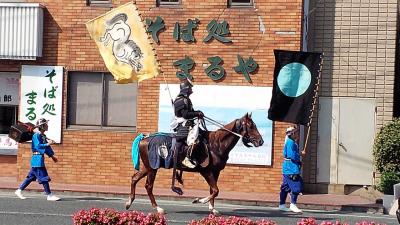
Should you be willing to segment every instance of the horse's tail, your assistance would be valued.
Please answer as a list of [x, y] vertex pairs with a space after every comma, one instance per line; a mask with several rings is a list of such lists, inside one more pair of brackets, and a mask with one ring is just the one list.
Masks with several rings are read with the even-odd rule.
[[140, 133], [134, 140], [132, 144], [132, 153], [131, 151], [132, 157], [132, 162], [135, 170], [139, 170], [140, 166], [140, 157], [139, 144], [140, 142], [144, 137], [143, 133]]

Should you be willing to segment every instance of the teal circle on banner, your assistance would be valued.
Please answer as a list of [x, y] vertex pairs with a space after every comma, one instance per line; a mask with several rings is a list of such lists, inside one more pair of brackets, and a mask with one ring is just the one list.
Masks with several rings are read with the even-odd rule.
[[277, 82], [280, 89], [286, 96], [291, 97], [297, 97], [305, 93], [308, 89], [311, 83], [311, 73], [305, 65], [300, 63], [294, 62], [295, 63], [290, 63], [281, 68], [279, 72]]

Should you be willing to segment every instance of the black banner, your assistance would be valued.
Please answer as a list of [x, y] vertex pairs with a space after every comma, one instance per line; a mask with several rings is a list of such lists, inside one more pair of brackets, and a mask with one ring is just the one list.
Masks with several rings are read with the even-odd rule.
[[312, 109], [313, 99], [317, 95], [316, 90], [318, 82], [322, 59], [322, 53], [317, 53], [294, 51], [274, 50], [275, 58], [275, 65], [273, 87], [273, 91], [268, 116], [269, 120], [287, 122], [296, 124], [309, 125]]

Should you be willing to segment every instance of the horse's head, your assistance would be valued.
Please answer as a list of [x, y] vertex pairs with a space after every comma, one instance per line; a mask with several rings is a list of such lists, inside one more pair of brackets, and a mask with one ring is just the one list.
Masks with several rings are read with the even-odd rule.
[[246, 115], [241, 118], [236, 122], [236, 126], [237, 132], [238, 132], [243, 136], [242, 140], [244, 145], [247, 147], [251, 147], [253, 146], [258, 147], [262, 145], [263, 145], [264, 141], [251, 117], [251, 114], [246, 113]]

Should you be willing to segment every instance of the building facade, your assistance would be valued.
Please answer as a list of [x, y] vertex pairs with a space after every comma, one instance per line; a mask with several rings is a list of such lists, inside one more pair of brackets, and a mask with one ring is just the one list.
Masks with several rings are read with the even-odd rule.
[[[60, 3], [56, 1], [34, 1], [40, 5], [32, 6], [43, 10], [43, 50], [34, 59], [26, 60], [17, 57], [19, 53], [10, 52], [0, 60], [0, 76], [14, 74], [19, 78], [25, 65], [50, 66], [61, 66], [63, 70], [63, 80], [61, 130], [61, 142], [53, 148], [61, 161], [56, 164], [48, 162], [47, 166], [53, 182], [69, 184], [128, 185], [134, 172], [131, 160], [131, 144], [138, 132], [156, 132], [158, 128], [160, 84], [179, 84], [176, 74], [179, 69], [173, 63], [188, 56], [194, 60], [196, 66], [189, 73], [194, 77], [195, 85], [205, 85], [251, 87], [272, 87], [274, 62], [273, 49], [300, 50], [301, 40], [301, 30], [302, 2], [297, 0], [286, 2], [284, 6], [280, 1], [255, 1], [249, 0], [213, 1], [165, 1], [148, 0], [135, 2], [143, 20], [147, 18], [153, 20], [158, 16], [162, 17], [165, 23], [165, 30], [159, 33], [160, 44], [153, 43], [162, 72], [158, 77], [135, 84], [115, 84], [107, 70], [96, 46], [85, 27], [86, 22], [128, 1], [89, 1], [79, 0]], [[285, 123], [274, 123], [273, 130], [270, 138], [272, 141], [271, 166], [229, 164], [220, 175], [219, 188], [223, 190], [254, 192], [277, 192], [280, 186], [282, 153]], [[15, 177], [22, 181], [29, 169], [29, 161], [31, 156], [30, 143], [19, 144], [17, 150], [0, 155], [0, 163], [4, 169], [0, 172], [0, 176]], [[214, 19], [229, 22], [231, 44], [225, 44], [214, 39], [208, 42], [202, 41], [208, 35], [207, 26]], [[193, 34], [195, 42], [176, 41], [173, 36], [175, 22], [186, 25], [189, 19], [198, 19], [199, 23]], [[243, 75], [235, 72], [233, 68], [238, 64], [237, 54], [247, 58], [252, 56], [259, 66], [257, 72], [251, 75], [252, 84], [248, 82]], [[226, 75], [221, 81], [214, 81], [203, 71], [210, 64], [207, 58], [217, 55], [223, 58]], [[208, 189], [208, 185], [198, 174], [190, 175], [184, 175], [185, 188]], [[170, 188], [171, 170], [160, 170], [157, 176], [156, 187]], [[5, 13], [12, 8], [26, 7], [27, 2], [9, 4], [1, 3], [1, 12]], [[14, 115], [20, 114], [21, 106], [24, 102], [14, 103]], [[19, 117], [15, 116], [10, 119], [8, 126], [16, 121]], [[0, 40], [8, 45], [11, 38]], [[22, 100], [26, 95], [18, 97]], [[123, 102], [115, 102], [116, 98]]]
[[308, 13], [309, 29], [307, 36], [308, 51], [324, 52], [324, 63], [319, 98], [319, 107], [316, 121], [313, 125], [312, 152], [306, 159], [310, 162], [305, 164], [305, 178], [312, 192], [333, 192], [349, 193], [354, 191], [351, 186], [375, 185], [377, 176], [374, 171], [372, 153], [374, 137], [381, 127], [395, 116], [399, 115], [398, 109], [395, 105], [398, 98], [399, 74], [395, 73], [396, 61], [396, 46], [399, 42], [398, 30], [398, 1], [317, 1], [310, 0]]
[[[395, 73], [396, 47], [399, 42], [398, 31], [398, 4], [395, 0], [379, 1], [307, 1], [291, 0], [284, 3], [280, 1], [231, 0], [227, 1], [217, 0], [196, 1], [192, 0], [147, 0], [135, 2], [142, 18], [155, 21], [157, 15], [164, 20], [165, 29], [158, 34], [159, 44], [153, 43], [162, 72], [158, 77], [133, 84], [115, 84], [85, 26], [86, 22], [129, 1], [79, 0], [60, 3], [56, 1], [22, 1], [15, 3], [0, 0], [0, 14], [11, 18], [10, 23], [0, 26], [0, 95], [0, 147], [0, 176], [23, 179], [28, 171], [31, 154], [29, 143], [16, 145], [6, 138], [9, 126], [17, 121], [23, 109], [20, 80], [23, 68], [28, 65], [63, 67], [60, 142], [54, 148], [61, 162], [54, 164], [49, 161], [47, 165], [54, 182], [67, 184], [128, 185], [134, 171], [131, 160], [131, 143], [138, 133], [159, 131], [160, 99], [161, 85], [179, 83], [175, 62], [189, 56], [196, 64], [190, 71], [196, 86], [205, 85], [243, 87], [272, 87], [274, 64], [273, 49], [316, 51], [324, 53], [323, 71], [319, 91], [319, 101], [314, 116], [302, 172], [308, 193], [348, 193], [346, 186], [359, 186], [376, 184], [372, 160], [372, 147], [373, 139], [381, 126], [399, 114], [398, 100], [394, 94], [398, 89], [399, 72]], [[271, 163], [266, 165], [229, 164], [222, 172], [219, 181], [220, 190], [252, 192], [278, 192], [280, 185], [284, 131], [288, 124], [275, 122], [270, 137], [272, 142]], [[32, 18], [22, 14], [11, 14], [13, 8], [22, 11], [27, 7], [38, 13], [32, 15], [38, 26], [27, 26], [25, 37], [29, 37], [28, 42], [19, 36], [10, 36], [12, 26], [23, 18]], [[225, 44], [215, 39], [207, 42], [202, 41], [209, 33], [206, 26], [214, 19], [218, 21], [228, 21], [230, 34], [226, 37], [233, 43]], [[238, 54], [248, 59], [251, 55], [259, 66], [250, 84], [244, 76], [233, 69], [238, 63]], [[192, 35], [197, 41], [190, 42], [174, 39], [174, 28], [177, 22], [186, 26], [189, 20], [198, 19], [198, 24]], [[210, 64], [207, 58], [218, 55], [222, 60], [226, 74], [223, 79], [214, 82], [204, 71]], [[197, 174], [191, 175], [185, 174], [185, 188], [208, 189], [208, 184]], [[155, 183], [156, 187], [170, 188], [171, 170], [160, 170]], [[32, 48], [27, 52], [10, 50]], [[261, 96], [247, 96], [254, 99]]]

